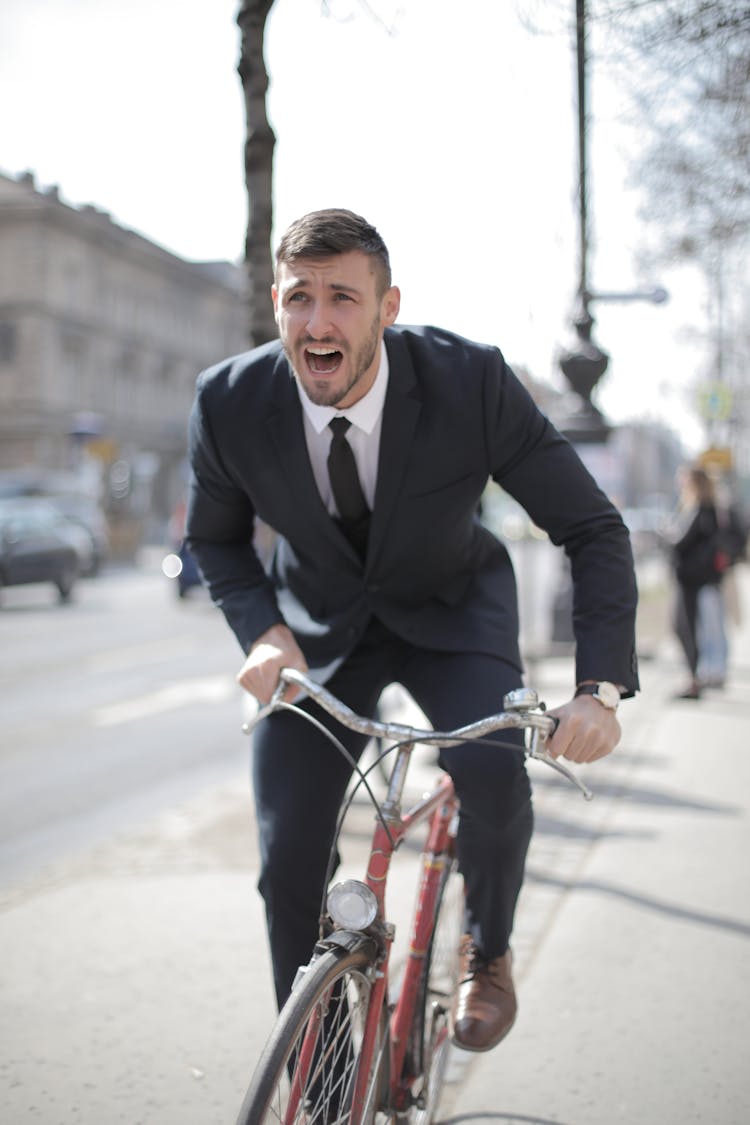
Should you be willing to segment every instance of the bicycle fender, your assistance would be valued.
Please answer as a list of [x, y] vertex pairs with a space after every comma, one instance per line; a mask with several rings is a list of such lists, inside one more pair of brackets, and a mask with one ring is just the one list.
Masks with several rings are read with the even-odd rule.
[[370, 936], [356, 931], [336, 930], [330, 934], [318, 941], [315, 947], [314, 955], [316, 956], [335, 948], [341, 948], [348, 952], [364, 950], [371, 959], [377, 955], [377, 942]]

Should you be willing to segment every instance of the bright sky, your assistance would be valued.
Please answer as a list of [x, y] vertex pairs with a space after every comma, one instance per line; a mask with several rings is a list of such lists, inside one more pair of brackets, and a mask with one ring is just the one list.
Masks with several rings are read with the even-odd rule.
[[[330, 0], [335, 19], [322, 16], [320, 0], [276, 0], [268, 25], [266, 58], [271, 80], [268, 108], [276, 134], [276, 235], [299, 214], [323, 206], [346, 206], [363, 214], [378, 227], [389, 246], [405, 323], [433, 323], [500, 346], [508, 360], [564, 387], [555, 363], [556, 347], [571, 341], [569, 322], [577, 276], [574, 56], [566, 34], [532, 34], [519, 18], [519, 11], [549, 14], [551, 0], [461, 0], [370, 0], [370, 7], [397, 24], [389, 36], [352, 0]], [[110, 211], [114, 219], [189, 259], [241, 258], [247, 210], [242, 163], [244, 112], [238, 75], [237, 0], [4, 0], [0, 6], [0, 102], [5, 108], [0, 136], [0, 170], [9, 175], [32, 169], [40, 185], [58, 184], [62, 198], [73, 206], [91, 202]], [[704, 351], [696, 334], [705, 332], [705, 315], [694, 279], [685, 272], [646, 277], [637, 273], [636, 256], [647, 235], [637, 215], [638, 194], [627, 187], [627, 154], [639, 140], [622, 124], [622, 97], [595, 68], [592, 73], [591, 203], [594, 227], [591, 278], [594, 291], [633, 291], [664, 284], [672, 298], [666, 306], [598, 303], [595, 338], [613, 357], [596, 399], [611, 421], [657, 416], [678, 428], [693, 449], [702, 437], [687, 403], [691, 386], [705, 371]]]

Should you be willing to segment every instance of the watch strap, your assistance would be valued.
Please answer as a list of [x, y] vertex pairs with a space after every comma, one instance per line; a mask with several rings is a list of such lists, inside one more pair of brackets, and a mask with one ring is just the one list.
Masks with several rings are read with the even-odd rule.
[[606, 681], [598, 682], [585, 682], [578, 685], [575, 691], [575, 697], [587, 694], [593, 696], [601, 705], [610, 710], [616, 711], [621, 698], [619, 689], [614, 685]]

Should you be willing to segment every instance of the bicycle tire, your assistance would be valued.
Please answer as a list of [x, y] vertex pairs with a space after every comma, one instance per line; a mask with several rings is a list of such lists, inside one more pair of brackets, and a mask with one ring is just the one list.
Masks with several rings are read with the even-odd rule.
[[464, 895], [463, 880], [457, 869], [457, 861], [451, 852], [441, 875], [435, 910], [435, 922], [421, 977], [410, 1040], [408, 1056], [413, 1073], [422, 1077], [421, 1087], [415, 1103], [407, 1117], [398, 1119], [409, 1125], [431, 1125], [437, 1113], [446, 1075], [451, 1045], [450, 1012], [459, 977], [459, 947], [464, 925]]
[[[313, 960], [282, 1010], [260, 1058], [237, 1119], [237, 1125], [331, 1125], [348, 1125], [351, 1116], [347, 1106], [361, 1062], [361, 1032], [369, 1006], [371, 987], [369, 972], [376, 962], [368, 948], [349, 951], [343, 948], [331, 948]], [[387, 1067], [388, 1045], [386, 1015], [384, 1011], [368, 1084], [362, 1125], [384, 1125], [393, 1118], [380, 1110], [381, 1099], [387, 1097]], [[301, 1080], [298, 1069], [299, 1055], [303, 1045], [314, 1054], [309, 1073]], [[303, 1081], [304, 1085], [291, 1110], [289, 1104], [292, 1085]]]

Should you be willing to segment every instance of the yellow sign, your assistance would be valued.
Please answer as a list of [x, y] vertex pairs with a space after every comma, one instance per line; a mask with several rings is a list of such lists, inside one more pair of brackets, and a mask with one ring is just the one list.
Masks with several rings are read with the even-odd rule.
[[704, 469], [725, 472], [729, 472], [733, 466], [733, 459], [731, 450], [726, 447], [713, 447], [704, 451], [698, 458], [699, 465]]
[[118, 454], [119, 450], [119, 445], [114, 439], [101, 437], [97, 437], [87, 441], [85, 445], [86, 452], [91, 456], [103, 462], [108, 463], [114, 461]]

